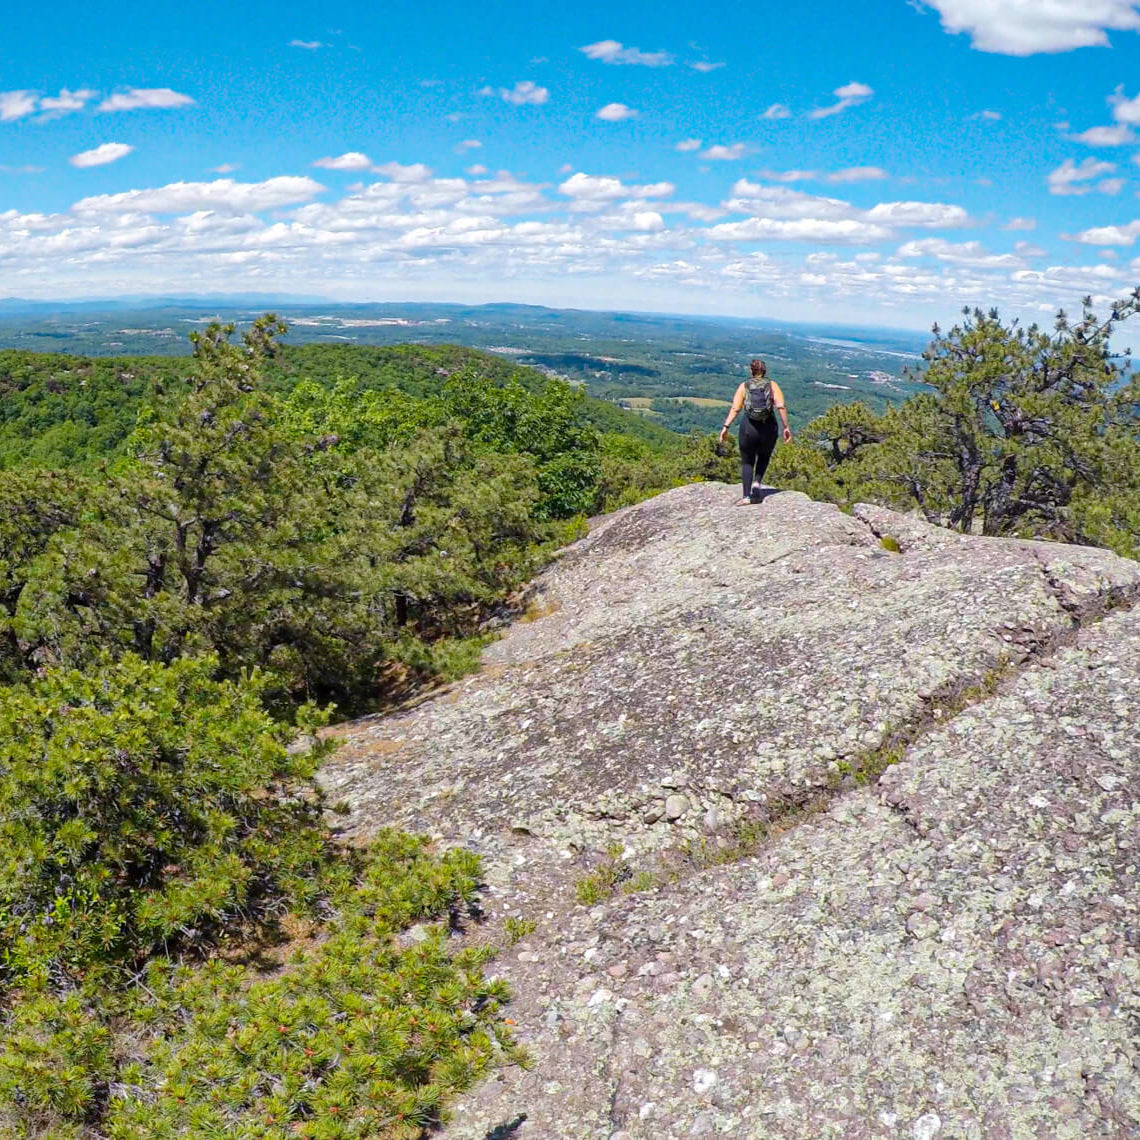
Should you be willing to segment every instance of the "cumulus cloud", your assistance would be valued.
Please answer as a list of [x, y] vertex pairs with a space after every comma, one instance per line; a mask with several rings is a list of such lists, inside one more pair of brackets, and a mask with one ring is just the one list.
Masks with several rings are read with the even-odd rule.
[[787, 119], [792, 113], [789, 107], [781, 103], [773, 103], [762, 113], [761, 118], [769, 120]]
[[117, 112], [141, 109], [167, 109], [193, 105], [196, 101], [191, 97], [168, 88], [145, 89], [141, 88], [131, 88], [125, 92], [113, 94], [99, 104], [97, 110], [101, 112]]
[[421, 163], [408, 164], [406, 165], [393, 161], [372, 167], [373, 171], [384, 175], [394, 182], [401, 183], [424, 183], [432, 177], [432, 169]]
[[851, 107], [862, 104], [872, 97], [874, 93], [872, 88], [865, 84], [857, 82], [851, 82], [836, 89], [833, 93], [839, 101], [831, 105], [809, 111], [809, 118], [820, 119], [838, 114]]
[[[291, 280], [318, 279], [349, 297], [382, 286], [397, 292], [451, 288], [471, 297], [486, 282], [535, 281], [552, 288], [572, 275], [618, 283], [634, 299], [640, 282], [699, 289], [702, 297], [745, 298], [761, 287], [768, 298], [824, 296], [837, 305], [854, 296], [867, 308], [922, 300], [944, 308], [947, 296], [1001, 306], [1056, 303], [1119, 286], [1125, 271], [1108, 266], [1055, 266], [1027, 261], [1041, 253], [1021, 243], [1009, 254], [994, 253], [973, 242], [942, 241], [934, 223], [965, 224], [961, 209], [936, 203], [883, 203], [868, 210], [843, 200], [753, 179], [738, 179], [722, 206], [676, 201], [670, 183], [633, 184], [610, 175], [572, 174], [552, 186], [476, 166], [463, 177], [435, 177], [423, 164], [385, 164], [388, 174], [330, 196], [312, 179], [183, 183], [91, 197], [58, 214], [42, 215], [0, 211], [0, 271], [6, 281], [34, 281], [55, 288], [81, 274], [87, 287], [142, 291], [178, 279], [199, 288], [286, 288]], [[886, 240], [912, 255], [883, 257], [878, 249]], [[913, 244], [899, 237], [910, 225], [922, 230]], [[763, 242], [783, 249], [779, 255], [764, 252]]]
[[740, 159], [745, 154], [745, 144], [737, 142], [729, 145], [718, 144], [710, 146], [701, 153], [701, 158], [717, 161], [731, 161]]
[[733, 186], [730, 198], [723, 203], [724, 207], [733, 212], [780, 219], [854, 219], [859, 213], [850, 203], [840, 199], [810, 194], [783, 186], [768, 186], [740, 178]]
[[1124, 95], [1122, 87], [1118, 87], [1114, 93], [1108, 97], [1108, 102], [1113, 111], [1113, 116], [1118, 123], [1134, 126], [1140, 125], [1140, 94], [1130, 98]]
[[699, 150], [702, 145], [702, 140], [697, 138], [689, 138], [680, 141], [676, 144], [674, 149], [679, 152], [690, 152]]
[[1098, 147], [1110, 147], [1130, 144], [1136, 142], [1136, 136], [1129, 126], [1124, 124], [1120, 124], [1113, 126], [1099, 126], [1088, 129], [1078, 134], [1070, 136], [1073, 141], [1089, 146]]
[[[807, 240], [803, 235], [814, 233], [817, 239], [866, 244], [894, 234], [896, 230], [906, 228], [943, 229], [969, 225], [970, 217], [962, 207], [941, 203], [911, 202], [884, 202], [864, 211], [841, 199], [811, 194], [782, 185], [772, 186], [741, 179], [734, 184], [731, 197], [723, 203], [730, 212], [753, 215], [745, 221], [724, 223], [716, 229], [719, 237], [748, 234], [755, 235], [749, 240], [761, 240], [765, 235], [776, 240]], [[769, 225], [775, 222], [798, 222], [803, 226]]]
[[1016, 268], [1024, 265], [1024, 258], [1011, 254], [995, 254], [988, 251], [978, 242], [953, 243], [940, 238], [929, 238], [907, 242], [897, 250], [896, 256], [905, 259], [927, 257], [953, 264], [987, 268]]
[[1113, 225], [1089, 228], [1079, 233], [1070, 239], [1085, 244], [1101, 246], [1132, 246], [1140, 232], [1140, 220], [1135, 220], [1124, 225]]
[[[1049, 173], [1047, 177], [1047, 185], [1050, 193], [1054, 195], [1084, 195], [1094, 189], [1093, 181], [1114, 172], [1116, 168], [1114, 163], [1094, 159], [1090, 157], [1078, 164], [1071, 158], [1065, 160], [1061, 166]], [[1115, 180], [1105, 180], [1111, 182]]]
[[622, 198], [639, 200], [672, 196], [676, 188], [670, 181], [638, 185], [625, 184], [617, 177], [589, 175], [583, 172], [577, 172], [558, 186], [558, 192], [580, 203], [601, 203], [615, 201]]
[[758, 175], [766, 180], [787, 183], [802, 181], [822, 181], [834, 184], [845, 184], [888, 179], [889, 175], [877, 166], [860, 166], [847, 168], [831, 172], [821, 172], [817, 170], [793, 170], [780, 172], [769, 170], [758, 171]]
[[34, 113], [38, 104], [38, 97], [34, 92], [26, 90], [13, 90], [0, 93], [0, 121], [13, 121]]
[[1013, 217], [1003, 228], [1008, 231], [1031, 231], [1036, 229], [1036, 223], [1035, 219], [1024, 217]]
[[826, 181], [832, 183], [851, 183], [884, 180], [889, 177], [885, 171], [876, 166], [857, 166], [843, 169], [829, 173], [824, 176]]
[[644, 52], [635, 47], [625, 47], [621, 42], [614, 40], [603, 40], [582, 47], [578, 49], [590, 59], [613, 65], [637, 65], [653, 67], [668, 66], [674, 62], [674, 57], [669, 53], [664, 51]]
[[968, 33], [975, 49], [986, 52], [1019, 56], [1064, 52], [1087, 46], [1106, 46], [1109, 42], [1108, 31], [1140, 31], [1140, 0], [923, 0], [940, 14], [943, 28], [951, 34]]
[[97, 91], [87, 89], [71, 90], [63, 87], [58, 96], [49, 96], [39, 99], [40, 121], [46, 121], [83, 109], [87, 102], [96, 97]]
[[966, 210], [956, 205], [910, 201], [879, 203], [867, 211], [865, 216], [872, 220], [899, 226], [936, 228], [949, 228], [967, 225], [970, 219]]
[[837, 220], [815, 218], [779, 219], [754, 217], [741, 222], [721, 223], [710, 228], [707, 235], [714, 241], [756, 241], [760, 240], [805, 241], [851, 244], [867, 244], [891, 237], [891, 231], [885, 226], [850, 218]]
[[618, 122], [638, 116], [639, 112], [621, 102], [613, 102], [602, 107], [595, 113], [595, 118], [608, 122]]
[[332, 157], [323, 157], [313, 162], [312, 166], [326, 169], [344, 171], [359, 171], [372, 168], [372, 161], [368, 156], [360, 152], [347, 152], [338, 156]]
[[515, 106], [528, 105], [541, 105], [547, 102], [550, 93], [547, 88], [537, 85], [532, 81], [526, 80], [516, 82], [513, 88], [501, 88], [495, 89], [489, 86], [483, 87], [478, 93], [485, 97], [492, 97], [496, 96]]
[[72, 165], [79, 168], [87, 168], [109, 164], [124, 157], [133, 151], [134, 147], [123, 143], [114, 142], [102, 144], [95, 148], [74, 155], [69, 160]]
[[206, 210], [239, 213], [256, 211], [309, 201], [325, 188], [309, 177], [280, 176], [258, 183], [241, 183], [231, 179], [220, 179], [209, 182], [176, 182], [159, 188], [134, 190], [85, 198], [75, 204], [72, 209], [79, 213], [145, 213], [162, 214]]

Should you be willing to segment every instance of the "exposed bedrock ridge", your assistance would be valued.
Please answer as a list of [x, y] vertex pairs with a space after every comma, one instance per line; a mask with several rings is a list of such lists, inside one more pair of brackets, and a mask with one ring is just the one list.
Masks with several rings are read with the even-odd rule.
[[[472, 846], [487, 857], [491, 919], [522, 911], [541, 924], [503, 963], [517, 993], [514, 1016], [539, 1061], [532, 1073], [510, 1072], [468, 1096], [448, 1134], [466, 1140], [527, 1113], [518, 1137], [1127, 1136], [1140, 1128], [1136, 1035], [1140, 731], [1131, 704], [1140, 687], [1140, 619], [1128, 609], [1140, 589], [1140, 566], [1099, 550], [954, 535], [878, 508], [858, 508], [855, 518], [791, 492], [769, 497], [760, 508], [734, 507], [730, 488], [706, 484], [679, 489], [605, 519], [537, 580], [531, 621], [517, 623], [488, 651], [485, 671], [405, 714], [350, 726], [325, 776], [332, 796], [349, 802], [348, 829], [361, 834], [392, 823]], [[586, 910], [575, 903], [573, 883], [608, 844], [620, 841], [635, 866], [700, 835], [711, 842], [735, 821], [814, 794], [832, 795], [830, 807], [769, 841], [755, 856]], [[845, 792], [838, 774], [897, 740], [908, 746], [876, 786]]]

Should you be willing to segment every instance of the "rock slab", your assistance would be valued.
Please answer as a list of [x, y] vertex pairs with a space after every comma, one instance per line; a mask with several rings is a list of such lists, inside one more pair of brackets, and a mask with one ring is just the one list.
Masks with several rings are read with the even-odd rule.
[[[875, 507], [857, 508], [855, 518], [791, 492], [740, 508], [730, 487], [706, 484], [678, 489], [603, 520], [538, 579], [534, 621], [515, 623], [488, 652], [483, 672], [402, 715], [350, 725], [324, 776], [332, 798], [347, 801], [350, 833], [398, 825], [477, 848], [487, 859], [490, 922], [521, 912], [539, 928], [499, 961], [517, 992], [512, 1015], [537, 1061], [531, 1072], [508, 1071], [465, 1097], [445, 1135], [480, 1140], [526, 1117], [509, 1136], [528, 1137], [1122, 1137], [1140, 1134], [1140, 720], [1133, 706], [1140, 689], [1140, 566], [1099, 550], [954, 535]], [[663, 875], [678, 847], [714, 852], [752, 821], [772, 825], [767, 842], [697, 874]], [[582, 907], [575, 886], [606, 858], [637, 891]], [[847, 790], [846, 770], [897, 758], [875, 785]], [[789, 806], [810, 803], [812, 813], [780, 823]]]

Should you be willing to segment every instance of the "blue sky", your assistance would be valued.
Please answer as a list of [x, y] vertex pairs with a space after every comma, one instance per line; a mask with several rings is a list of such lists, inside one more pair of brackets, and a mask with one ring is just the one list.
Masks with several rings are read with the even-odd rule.
[[813, 5], [576, 4], [535, 9], [532, 3], [216, 3], [101, 6], [66, 2], [10, 7], [0, 48], [0, 295], [34, 297], [246, 291], [318, 294], [349, 300], [493, 300], [925, 326], [972, 303], [1040, 317], [1089, 293], [1103, 300], [1127, 293], [1140, 279], [1140, 0], [819, 0]]

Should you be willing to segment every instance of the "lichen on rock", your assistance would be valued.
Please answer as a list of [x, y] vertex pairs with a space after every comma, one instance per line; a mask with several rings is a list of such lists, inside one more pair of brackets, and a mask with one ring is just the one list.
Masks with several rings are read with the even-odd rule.
[[[739, 509], [730, 488], [704, 483], [676, 490], [602, 520], [535, 583], [544, 617], [514, 625], [486, 652], [487, 669], [404, 714], [351, 726], [324, 776], [334, 799], [348, 801], [347, 829], [362, 834], [393, 823], [479, 849], [488, 867], [487, 911], [492, 922], [519, 913], [538, 922], [509, 961], [519, 1033], [537, 1059], [532, 1072], [512, 1072], [467, 1096], [447, 1136], [477, 1140], [526, 1112], [518, 1137], [673, 1137], [1116, 1136], [1139, 1132], [1140, 902], [1140, 722], [1132, 706], [1140, 685], [1140, 566], [1100, 550], [954, 535], [875, 507], [857, 508], [854, 517], [791, 492]], [[574, 884], [609, 850], [621, 850], [623, 888], [594, 906], [577, 904]], [[723, 861], [681, 873], [674, 854], [702, 843]], [[756, 823], [764, 843], [735, 846], [729, 836]], [[866, 765], [877, 780], [858, 787], [847, 775]]]

